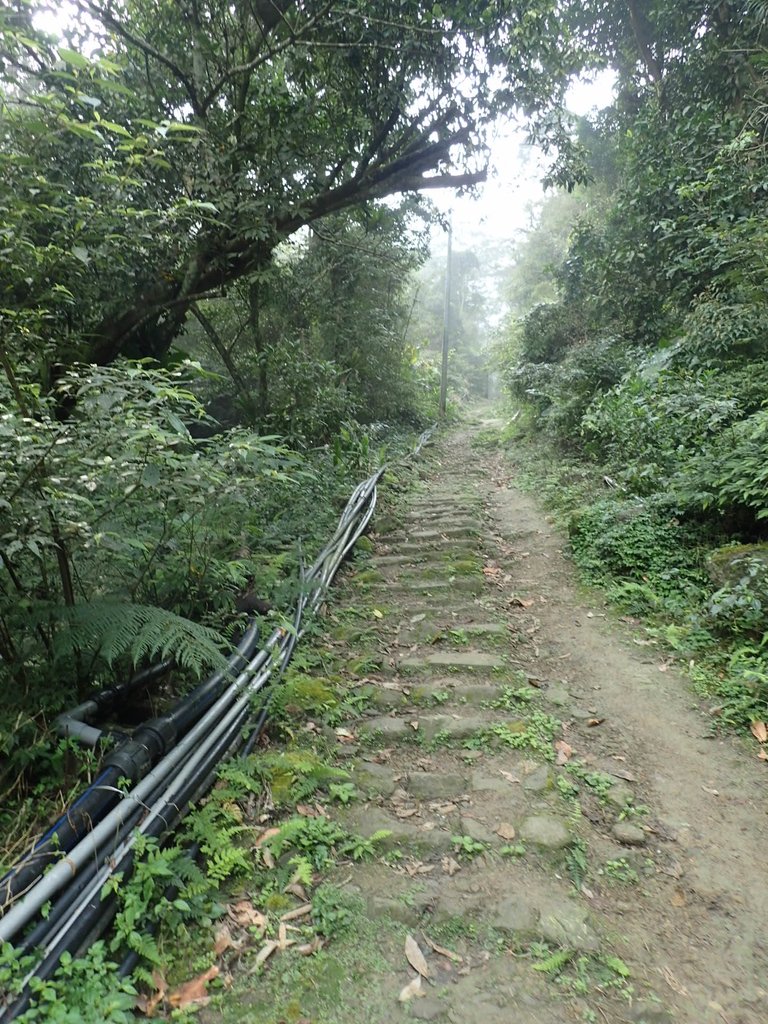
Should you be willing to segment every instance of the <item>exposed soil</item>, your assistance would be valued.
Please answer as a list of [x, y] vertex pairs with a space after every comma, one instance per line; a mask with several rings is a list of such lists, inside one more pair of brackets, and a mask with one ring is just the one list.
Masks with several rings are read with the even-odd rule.
[[[345, 865], [335, 880], [359, 898], [361, 910], [355, 929], [312, 958], [277, 966], [262, 979], [240, 981], [227, 999], [226, 1020], [383, 1023], [412, 1018], [467, 1024], [553, 1024], [564, 1021], [757, 1024], [767, 1013], [764, 767], [736, 740], [710, 737], [710, 720], [680, 676], [626, 624], [609, 617], [597, 598], [580, 590], [560, 536], [531, 496], [516, 488], [512, 462], [471, 445], [484, 421], [453, 431], [439, 440], [437, 458], [398, 523], [382, 524], [371, 563], [358, 574], [376, 615], [384, 666], [374, 676], [374, 708], [350, 724], [339, 751], [364, 799], [336, 813], [362, 835], [387, 828], [388, 861]], [[429, 973], [419, 997], [398, 1002], [400, 990], [416, 976], [403, 951], [410, 934], [426, 956]], [[362, 644], [348, 656], [363, 659], [372, 653]]]

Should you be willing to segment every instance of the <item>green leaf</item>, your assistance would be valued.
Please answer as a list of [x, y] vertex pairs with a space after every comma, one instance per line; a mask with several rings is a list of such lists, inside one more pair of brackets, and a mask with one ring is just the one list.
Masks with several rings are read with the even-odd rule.
[[83, 69], [88, 69], [91, 65], [90, 61], [81, 54], [70, 49], [64, 48], [58, 48], [58, 54], [60, 59], [76, 68]]

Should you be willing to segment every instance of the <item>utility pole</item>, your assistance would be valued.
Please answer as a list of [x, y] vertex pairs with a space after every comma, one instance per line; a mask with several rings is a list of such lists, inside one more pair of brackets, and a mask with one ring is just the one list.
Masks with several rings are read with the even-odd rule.
[[451, 321], [451, 290], [452, 236], [451, 214], [449, 211], [447, 229], [447, 257], [445, 283], [444, 316], [442, 352], [440, 399], [439, 404], [439, 415], [442, 420], [446, 417], [447, 394], [448, 361]]

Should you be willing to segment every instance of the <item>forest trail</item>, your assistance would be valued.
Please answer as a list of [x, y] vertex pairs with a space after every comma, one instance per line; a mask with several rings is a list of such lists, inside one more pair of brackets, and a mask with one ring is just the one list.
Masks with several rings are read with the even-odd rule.
[[[607, 618], [596, 597], [584, 594], [563, 551], [564, 542], [532, 497], [517, 489], [509, 461], [472, 443], [489, 421], [475, 420], [440, 437], [431, 465], [396, 522], [381, 524], [370, 563], [357, 563], [340, 604], [358, 602], [363, 589], [376, 609], [377, 649], [386, 652], [379, 672], [370, 672], [376, 707], [340, 732], [339, 752], [364, 799], [333, 813], [364, 836], [386, 828], [389, 861], [343, 865], [335, 881], [360, 900], [362, 911], [352, 931], [293, 968], [276, 968], [230, 993], [224, 1021], [378, 1024], [408, 1018], [468, 1024], [552, 1024], [570, 1021], [644, 1022], [648, 1024], [755, 1024], [764, 1018], [767, 994], [764, 769], [735, 740], [710, 737], [709, 718], [698, 709], [686, 682], [627, 624]], [[417, 976], [405, 957], [408, 934], [425, 955], [427, 972], [419, 996], [398, 1003], [400, 991]], [[369, 658], [371, 648], [361, 641], [349, 657]]]

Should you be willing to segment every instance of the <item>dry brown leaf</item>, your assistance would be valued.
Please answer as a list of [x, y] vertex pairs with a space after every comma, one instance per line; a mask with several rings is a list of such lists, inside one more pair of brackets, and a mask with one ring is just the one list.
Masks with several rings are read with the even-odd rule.
[[206, 984], [219, 975], [219, 968], [215, 965], [195, 978], [181, 985], [168, 995], [168, 1004], [174, 1008], [184, 1008], [197, 1003], [207, 1002], [208, 998]]
[[305, 817], [315, 818], [319, 816], [316, 808], [311, 805], [300, 803], [296, 805], [296, 811], [301, 815]]
[[[286, 950], [290, 946], [294, 945], [296, 940], [287, 938], [287, 931], [289, 927], [284, 921], [281, 921], [278, 929], [278, 947], [281, 952]], [[291, 929], [295, 931], [298, 929]]]
[[762, 744], [768, 742], [768, 729], [764, 721], [753, 721], [750, 726], [750, 730], [755, 738]]
[[154, 994], [150, 995], [140, 995], [136, 1002], [136, 1006], [145, 1016], [150, 1017], [154, 1016], [155, 1011], [165, 998], [167, 990], [167, 984], [163, 975], [157, 970], [153, 970], [151, 977], [156, 990]]
[[453, 858], [449, 856], [444, 856], [441, 861], [442, 870], [451, 877], [459, 871], [461, 870], [461, 865]]
[[307, 903], [281, 915], [280, 920], [284, 922], [291, 921], [306, 916], [311, 913], [312, 909], [311, 903]]
[[304, 902], [308, 902], [308, 897], [304, 888], [299, 882], [291, 882], [285, 888], [284, 892], [295, 896]]
[[220, 923], [215, 932], [214, 953], [217, 958], [228, 949], [235, 948], [235, 943], [228, 925], [224, 922]]
[[509, 604], [515, 606], [523, 608], [529, 608], [535, 604], [535, 599], [532, 598], [526, 599], [516, 597], [510, 598]]
[[423, 953], [415, 940], [411, 935], [407, 935], [405, 942], [405, 954], [407, 959], [410, 964], [422, 977], [427, 978], [430, 976], [429, 968]]
[[270, 940], [262, 948], [256, 956], [251, 972], [255, 972], [260, 966], [264, 964], [269, 957], [273, 954], [278, 947], [278, 941]]
[[506, 841], [510, 841], [514, 839], [516, 835], [516, 831], [512, 825], [508, 823], [501, 823], [497, 829], [496, 834]]
[[556, 765], [561, 766], [567, 764], [573, 752], [573, 748], [564, 740], [558, 740], [554, 742], [554, 747], [557, 753], [556, 760]]
[[684, 892], [679, 888], [674, 891], [670, 901], [672, 905], [678, 908], [684, 906], [686, 902], [686, 898]]
[[324, 941], [320, 936], [315, 935], [311, 942], [296, 946], [296, 951], [303, 956], [308, 956], [322, 949]]
[[766, 752], [765, 748], [761, 747], [761, 748], [757, 756], [759, 760], [768, 761], [768, 752]]
[[280, 828], [276, 827], [273, 827], [266, 830], [256, 839], [255, 846], [257, 847], [261, 846], [264, 842], [280, 833]]
[[420, 975], [418, 975], [402, 989], [398, 997], [398, 1002], [406, 1002], [415, 997], [421, 997], [425, 995], [421, 985], [422, 980]]
[[268, 848], [264, 847], [261, 851], [261, 857], [265, 866], [269, 870], [274, 870], [276, 863], [274, 856]]
[[588, 727], [595, 727], [600, 725], [604, 723], [605, 718], [590, 718], [586, 723]]
[[460, 955], [446, 948], [441, 946], [433, 941], [424, 933], [424, 939], [434, 952], [456, 963], [460, 963], [463, 962]]
[[228, 906], [228, 914], [233, 921], [241, 927], [247, 927], [254, 926], [265, 929], [267, 924], [266, 917], [258, 910], [253, 905], [250, 900], [242, 900]]
[[456, 809], [456, 804], [452, 803], [443, 803], [438, 802], [429, 804], [431, 809], [442, 815], [447, 815], [453, 813]]
[[515, 784], [519, 784], [521, 780], [510, 772], [499, 768], [499, 773], [509, 782]]

